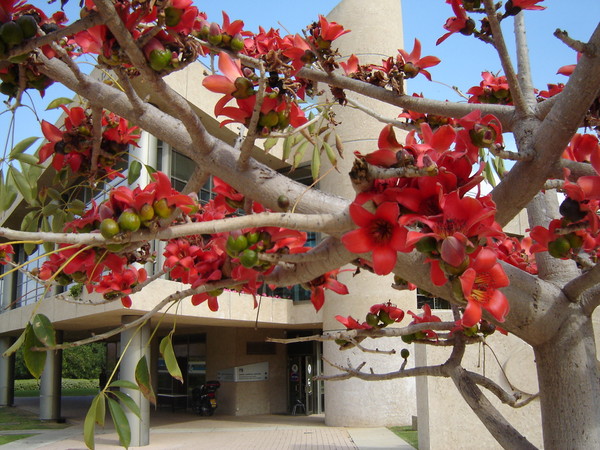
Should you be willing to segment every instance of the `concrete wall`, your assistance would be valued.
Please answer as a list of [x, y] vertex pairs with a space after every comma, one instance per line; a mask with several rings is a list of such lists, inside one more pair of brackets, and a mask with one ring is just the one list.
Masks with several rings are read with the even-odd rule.
[[[501, 448], [463, 399], [450, 379], [429, 377], [419, 379], [417, 383], [419, 446], [420, 450], [456, 448], [468, 450], [497, 449]], [[534, 394], [538, 392], [536, 371], [532, 348], [513, 335], [506, 336], [496, 333], [485, 339], [488, 347], [477, 345], [469, 345], [462, 363], [464, 368], [489, 377], [509, 392], [511, 391], [508, 381], [517, 389]], [[483, 393], [507, 419], [518, 430], [532, 443], [538, 447], [542, 446], [541, 419], [539, 401], [535, 400], [525, 407], [516, 409], [502, 404], [496, 397], [482, 388]], [[450, 348], [428, 346], [420, 344], [415, 346], [418, 366], [442, 364], [450, 354]], [[439, 311], [434, 312], [444, 320], [452, 320], [450, 311]]]
[[247, 355], [246, 350], [246, 342], [264, 341], [268, 337], [284, 337], [284, 331], [272, 329], [232, 328], [215, 327], [207, 329], [207, 379], [217, 379], [217, 371], [249, 364], [264, 362], [269, 362], [269, 377], [267, 381], [223, 382], [217, 394], [219, 403], [218, 414], [241, 416], [246, 415], [283, 413], [287, 411], [287, 378], [286, 374], [287, 360], [287, 353], [284, 345], [276, 345], [276, 355]]

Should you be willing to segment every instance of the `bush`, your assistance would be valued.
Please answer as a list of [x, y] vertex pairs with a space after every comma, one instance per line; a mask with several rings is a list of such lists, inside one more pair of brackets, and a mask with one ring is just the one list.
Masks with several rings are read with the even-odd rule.
[[[61, 386], [63, 391], [74, 390], [89, 390], [98, 389], [98, 379], [73, 379], [63, 378]], [[19, 380], [15, 380], [15, 392], [24, 391], [32, 391], [39, 390], [39, 381], [35, 379], [23, 379]]]
[[[63, 361], [62, 374], [63, 378], [82, 379], [97, 379], [105, 366], [106, 356], [106, 345], [103, 343], [92, 343], [87, 345], [78, 347], [70, 348], [63, 351]], [[16, 353], [15, 366], [15, 379], [31, 379], [33, 378], [26, 367], [23, 358], [21, 349]]]

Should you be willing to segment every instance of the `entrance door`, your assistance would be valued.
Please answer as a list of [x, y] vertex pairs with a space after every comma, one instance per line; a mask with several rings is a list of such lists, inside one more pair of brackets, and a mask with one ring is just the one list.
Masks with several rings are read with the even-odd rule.
[[304, 402], [306, 409], [306, 415], [313, 414], [315, 409], [314, 407], [315, 391], [315, 387], [317, 382], [312, 380], [312, 377], [315, 376], [315, 367], [313, 359], [313, 356], [305, 356], [303, 359], [303, 368], [305, 373], [304, 392]]

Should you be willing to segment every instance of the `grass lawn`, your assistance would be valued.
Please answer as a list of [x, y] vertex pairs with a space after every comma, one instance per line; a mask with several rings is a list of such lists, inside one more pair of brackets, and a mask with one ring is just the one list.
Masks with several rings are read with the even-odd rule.
[[[61, 389], [61, 396], [86, 396], [95, 395], [99, 392], [98, 388], [90, 388], [86, 389]], [[32, 397], [39, 396], [40, 392], [39, 389], [27, 389], [23, 390], [15, 391], [15, 397]]]
[[30, 434], [14, 434], [12, 435], [0, 435], [0, 445], [8, 444], [8, 443], [22, 439], [32, 436], [34, 435]]
[[40, 429], [62, 429], [70, 425], [48, 422], [44, 422], [40, 421], [37, 415], [14, 407], [0, 407], [0, 430], [17, 430]]
[[[62, 379], [62, 383], [61, 396], [81, 396], [96, 395], [98, 392], [98, 380], [93, 380]], [[25, 380], [15, 380], [15, 397], [30, 397], [39, 396], [39, 381], [34, 379], [29, 379]]]
[[418, 449], [418, 430], [413, 430], [411, 426], [399, 426], [397, 427], [390, 427], [389, 429], [408, 443], [416, 449]]

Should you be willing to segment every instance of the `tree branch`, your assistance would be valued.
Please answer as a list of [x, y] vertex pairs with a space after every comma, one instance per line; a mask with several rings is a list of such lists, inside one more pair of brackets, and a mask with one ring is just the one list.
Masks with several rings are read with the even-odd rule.
[[535, 96], [531, 73], [530, 61], [526, 36], [525, 18], [525, 14], [517, 14], [514, 19], [514, 31], [516, 38], [517, 60], [518, 73], [517, 77], [524, 100], [528, 106], [528, 110], [534, 109], [537, 104]]
[[600, 284], [600, 264], [598, 264], [578, 277], [572, 279], [564, 286], [563, 291], [568, 298], [573, 302], [577, 302], [579, 299], [587, 290]]
[[475, 110], [481, 110], [483, 114], [492, 114], [498, 118], [504, 130], [508, 131], [512, 130], [514, 107], [501, 105], [459, 103], [439, 101], [406, 95], [399, 95], [389, 90], [343, 76], [307, 68], [302, 68], [298, 73], [298, 77], [325, 83], [329, 85], [349, 90], [380, 101], [406, 109], [422, 113], [429, 113], [449, 117], [462, 117]]
[[264, 100], [264, 96], [266, 85], [265, 70], [263, 62], [259, 63], [259, 86], [252, 115], [248, 127], [248, 132], [241, 147], [238, 162], [238, 168], [245, 171], [248, 167], [248, 160], [253, 149], [256, 138], [258, 134], [258, 124], [261, 112], [261, 108]]
[[[506, 77], [509, 85], [511, 94], [518, 116], [530, 115], [531, 111], [528, 105], [514, 70], [505, 42], [496, 11], [496, 8], [493, 0], [484, 0], [485, 9], [492, 32], [493, 42], [497, 52]], [[518, 51], [523, 50], [518, 47]]]
[[[533, 132], [533, 147], [535, 151], [535, 159], [529, 162], [519, 161], [493, 190], [492, 195], [498, 209], [496, 220], [500, 225], [504, 226], [523, 209], [543, 186], [546, 180], [558, 169], [561, 156], [573, 135], [581, 124], [590, 106], [597, 97], [600, 89], [600, 57], [593, 58], [583, 55], [561, 94], [557, 98], [548, 114], [541, 123], [528, 132]], [[600, 46], [600, 24], [590, 38], [590, 45]]]
[[88, 245], [93, 244], [101, 245], [113, 243], [129, 243], [142, 242], [156, 239], [165, 240], [192, 235], [209, 234], [238, 230], [244, 228], [267, 226], [277, 226], [301, 230], [339, 234], [352, 229], [354, 225], [347, 214], [335, 215], [330, 214], [314, 215], [283, 213], [271, 213], [267, 212], [206, 222], [192, 222], [173, 226], [157, 231], [143, 231], [108, 239], [97, 233], [62, 233], [40, 232], [24, 232], [0, 227], [0, 236], [13, 240], [32, 241], [42, 240], [48, 242]]

